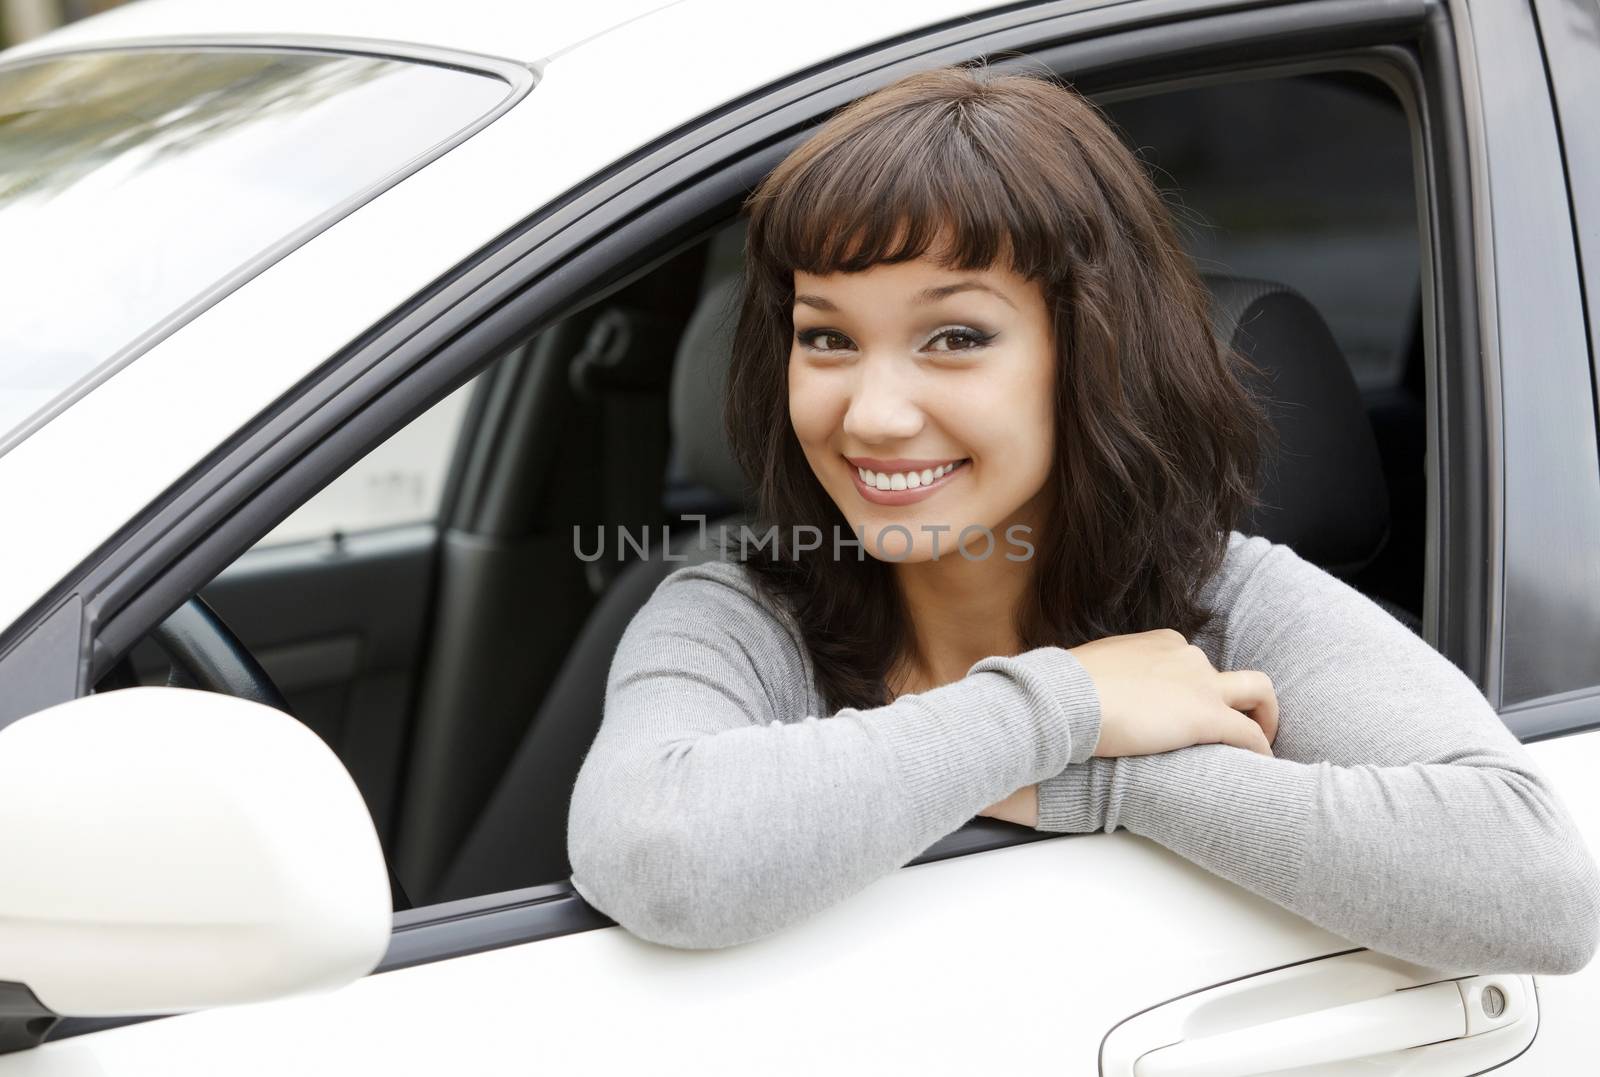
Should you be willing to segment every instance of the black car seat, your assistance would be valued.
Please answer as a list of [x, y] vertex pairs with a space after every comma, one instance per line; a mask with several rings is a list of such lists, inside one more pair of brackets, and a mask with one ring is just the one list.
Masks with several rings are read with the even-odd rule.
[[[1389, 535], [1389, 497], [1380, 454], [1358, 385], [1328, 326], [1310, 302], [1287, 285], [1254, 279], [1206, 275], [1203, 279], [1211, 293], [1213, 330], [1219, 340], [1228, 342], [1267, 375], [1266, 383], [1250, 382], [1265, 403], [1280, 441], [1278, 451], [1266, 463], [1261, 492], [1263, 502], [1243, 530], [1289, 545], [1301, 556], [1343, 579], [1355, 575], [1378, 555]], [[1416, 619], [1391, 605], [1387, 607], [1415, 629]]]
[[[1267, 505], [1244, 530], [1292, 545], [1304, 557], [1341, 576], [1357, 570], [1379, 551], [1387, 533], [1388, 500], [1376, 445], [1352, 373], [1327, 327], [1312, 305], [1292, 289], [1265, 281], [1208, 276], [1213, 299], [1213, 328], [1267, 374], [1271, 413], [1283, 447], [1275, 468], [1268, 466], [1263, 495]], [[443, 901], [564, 880], [571, 874], [565, 848], [568, 802], [581, 762], [599, 727], [609, 663], [626, 626], [661, 581], [681, 563], [665, 559], [658, 547], [649, 558], [629, 563], [599, 600], [486, 808], [427, 901]], [[682, 337], [671, 387], [672, 431], [680, 465], [687, 474], [719, 494], [736, 513], [722, 522], [742, 521], [747, 488], [724, 443], [720, 404], [736, 312], [737, 278], [725, 278], [706, 291]], [[1416, 631], [1416, 618], [1392, 606], [1390, 610]]]

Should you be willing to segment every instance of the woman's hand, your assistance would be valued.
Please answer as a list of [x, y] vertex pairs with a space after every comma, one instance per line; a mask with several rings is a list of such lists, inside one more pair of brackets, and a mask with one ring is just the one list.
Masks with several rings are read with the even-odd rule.
[[1038, 798], [1036, 785], [1029, 785], [1018, 790], [1006, 798], [977, 813], [981, 816], [996, 818], [1030, 827], [1036, 829], [1038, 822]]
[[1269, 677], [1255, 670], [1218, 672], [1201, 649], [1170, 628], [1106, 637], [1069, 649], [1095, 682], [1101, 705], [1100, 736], [1093, 755], [1103, 757], [1153, 754], [1204, 743], [1227, 743], [1271, 756], [1278, 723], [1278, 704]]

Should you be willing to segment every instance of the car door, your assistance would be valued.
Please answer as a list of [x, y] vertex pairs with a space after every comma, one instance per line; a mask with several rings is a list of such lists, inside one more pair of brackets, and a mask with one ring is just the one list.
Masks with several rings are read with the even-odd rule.
[[[1361, 989], [1376, 999], [1413, 973], [1126, 832], [1054, 838], [978, 821], [844, 903], [768, 939], [718, 952], [681, 952], [646, 944], [614, 926], [558, 883], [401, 912], [385, 970], [334, 993], [87, 1031], [0, 1059], [0, 1073], [155, 1072], [277, 1072], [284, 1068], [496, 1071], [562, 1065], [601, 1070], [640, 1062], [671, 1072], [840, 1067], [962, 1072], [1048, 1064], [1069, 1072], [1116, 1072], [1120, 1062], [1171, 1043], [1177, 1009], [1208, 1001], [1210, 1019], [1247, 1029], [1284, 1014], [1272, 1001], [1293, 995], [1302, 1014], [1318, 1015]], [[1517, 243], [1510, 224], [1488, 213], [1487, 158], [1512, 120], [1479, 100], [1538, 52], [1525, 17], [1453, 4], [1288, 5], [1239, 13], [1231, 6], [1134, 2], [1091, 12], [1051, 4], [912, 36], [749, 102], [695, 145], [697, 171], [672, 172], [690, 147], [664, 146], [614, 192], [605, 219], [526, 249], [531, 261], [561, 253], [574, 284], [507, 272], [454, 312], [435, 294], [433, 313], [453, 331], [381, 354], [412, 375], [351, 391], [323, 390], [378, 428], [403, 422], [444, 386], [460, 383], [530, 321], [657, 258], [704, 224], [705, 204], [735, 193], [777, 157], [782, 144], [748, 153], [760, 127], [792, 139], [798, 122], [815, 116], [817, 94], [839, 104], [913, 66], [1020, 48], [1093, 90], [1290, 62], [1338, 49], [1412, 45], [1421, 71], [1409, 103], [1426, 105], [1433, 139], [1424, 143], [1435, 213], [1434, 353], [1457, 365], [1437, 395], [1435, 542], [1430, 545], [1424, 632], [1501, 704], [1507, 683], [1527, 692], [1504, 707], [1549, 734], [1585, 724], [1570, 687], [1516, 664], [1527, 652], [1486, 609], [1548, 586], [1547, 569], [1492, 500], [1471, 495], [1503, 450], [1505, 496], [1560, 498], [1581, 508], [1562, 523], [1580, 541], [1594, 490], [1584, 478], [1527, 477], [1548, 460], [1502, 447], [1496, 429], [1527, 430], [1526, 397], [1486, 393], [1486, 378], [1507, 391], [1515, 334], [1528, 320], [1583, 325], [1574, 285], [1539, 296], [1531, 281], [1516, 307], [1471, 302]], [[1535, 1048], [1439, 1045], [1431, 1071], [1419, 1052], [1366, 1062], [1363, 1072], [1475, 1072], [1504, 1062], [1530, 1073], [1575, 1071], [1588, 974], [1540, 979], [1536, 1000], [1563, 1000], [1540, 1018]], [[665, 40], [704, 40], [732, 11], [708, 3], [671, 9], [564, 57], [576, 83], [647, 64]], [[1574, 785], [1600, 757], [1597, 735], [1579, 732], [1530, 745], [1590, 834], [1600, 836], [1600, 805]], [[356, 436], [252, 491], [275, 520], [356, 454]], [[215, 573], [226, 552], [197, 550], [181, 532], [151, 548], [167, 572], [146, 614]], [[241, 496], [219, 480], [188, 503], [196, 530], [236, 517]], [[95, 626], [102, 635], [132, 639], [149, 626], [137, 608]], [[317, 446], [341, 408], [284, 435]], [[1399, 1002], [1375, 1012], [1384, 1029], [1408, 1030], [1415, 1015]], [[1586, 605], [1581, 592], [1555, 610], [1546, 644]], [[1570, 347], [1551, 363], [1568, 388], [1583, 368]], [[1525, 182], [1548, 182], [1548, 152], [1528, 155]], [[1480, 326], [1498, 369], [1469, 363]], [[752, 38], [777, 27], [745, 12]], [[1504, 54], [1500, 67], [1484, 60], [1489, 40]], [[105, 569], [103, 579], [127, 578], [127, 562]], [[1549, 244], [1555, 235], [1536, 231], [1525, 242]], [[461, 340], [467, 326], [490, 340]]]

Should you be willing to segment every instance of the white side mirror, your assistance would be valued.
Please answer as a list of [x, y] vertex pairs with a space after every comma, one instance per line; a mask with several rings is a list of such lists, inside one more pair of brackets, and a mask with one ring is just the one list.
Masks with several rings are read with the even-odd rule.
[[393, 912], [385, 861], [366, 806], [352, 779], [322, 740], [291, 716], [257, 703], [210, 692], [161, 687], [139, 687], [86, 696], [28, 716], [0, 730], [0, 980], [21, 984], [57, 1015], [102, 1016], [172, 1013], [337, 987], [367, 974], [381, 959], [389, 940]]

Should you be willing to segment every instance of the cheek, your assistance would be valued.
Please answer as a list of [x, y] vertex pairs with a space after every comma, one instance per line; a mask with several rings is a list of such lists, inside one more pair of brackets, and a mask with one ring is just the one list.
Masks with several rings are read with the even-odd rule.
[[1021, 364], [1009, 371], [1007, 376], [968, 394], [963, 402], [963, 415], [983, 417], [981, 423], [968, 421], [969, 447], [986, 455], [990, 475], [995, 477], [997, 465], [1004, 480], [995, 489], [1005, 488], [1009, 495], [1021, 489], [1028, 496], [1043, 483], [1054, 465], [1055, 447], [1054, 365], [1041, 356], [1038, 363]]
[[830, 414], [832, 410], [826, 381], [805, 370], [801, 364], [790, 363], [788, 378], [788, 405], [790, 422], [801, 445], [809, 450], [814, 444], [826, 440], [831, 434]]

